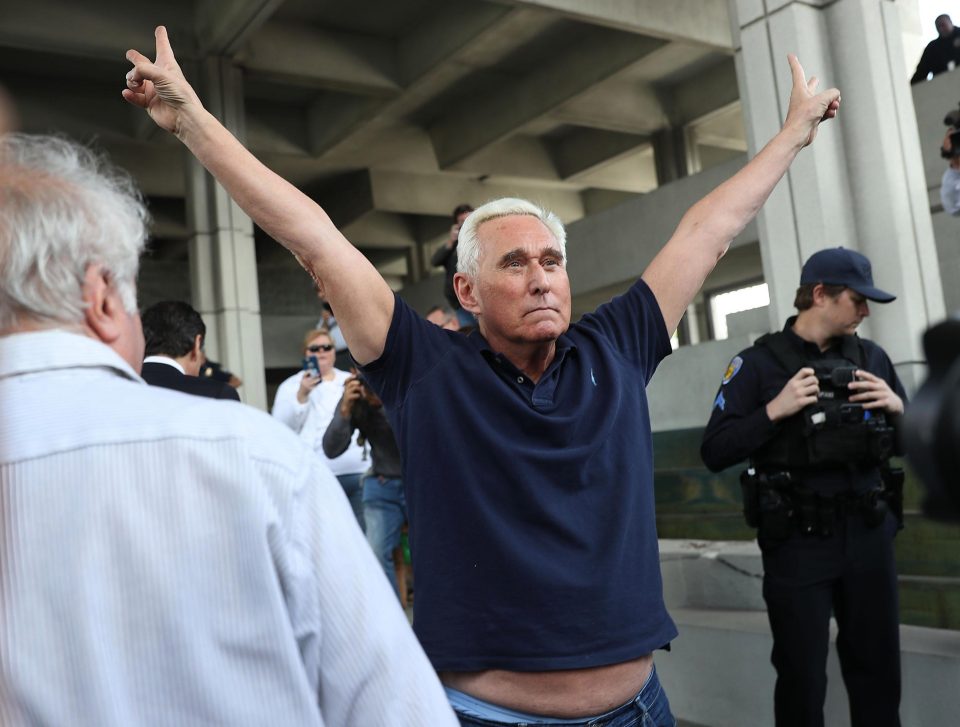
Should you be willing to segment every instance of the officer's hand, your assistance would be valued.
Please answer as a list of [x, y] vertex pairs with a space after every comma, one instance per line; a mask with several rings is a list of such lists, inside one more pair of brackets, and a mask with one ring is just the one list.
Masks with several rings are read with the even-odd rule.
[[766, 412], [769, 419], [774, 422], [779, 421], [795, 414], [808, 405], [816, 403], [819, 390], [819, 384], [813, 369], [805, 366], [797, 372], [785, 385], [779, 394], [766, 405]]
[[849, 401], [861, 404], [864, 409], [879, 409], [892, 414], [901, 414], [904, 410], [903, 400], [893, 391], [885, 380], [867, 371], [858, 369], [855, 373], [855, 380], [848, 384], [849, 389], [856, 392], [849, 397]]
[[340, 409], [341, 416], [346, 419], [351, 418], [353, 404], [363, 396], [363, 384], [358, 378], [352, 377], [345, 381], [344, 392], [341, 400]]

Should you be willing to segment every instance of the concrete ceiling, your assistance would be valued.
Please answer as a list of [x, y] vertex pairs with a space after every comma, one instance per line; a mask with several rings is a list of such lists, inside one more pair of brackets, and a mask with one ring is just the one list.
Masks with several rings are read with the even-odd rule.
[[167, 257], [185, 256], [184, 154], [175, 141], [154, 129], [144, 115], [120, 100], [127, 48], [134, 47], [152, 56], [154, 25], [164, 23], [188, 78], [199, 79], [206, 58], [220, 57], [239, 70], [243, 92], [245, 144], [268, 165], [316, 198], [375, 263], [393, 271], [402, 260], [409, 280], [423, 274], [423, 260], [449, 227], [449, 213], [458, 202], [481, 203], [496, 196], [519, 195], [544, 203], [569, 222], [615, 202], [657, 187], [653, 142], [657, 134], [696, 122], [699, 142], [729, 150], [743, 147], [727, 0], [271, 0], [167, 0], [162, 4], [140, 0], [34, 0], [0, 5], [0, 79], [15, 98], [24, 132], [54, 131], [97, 142], [136, 176], [153, 209], [156, 252]]

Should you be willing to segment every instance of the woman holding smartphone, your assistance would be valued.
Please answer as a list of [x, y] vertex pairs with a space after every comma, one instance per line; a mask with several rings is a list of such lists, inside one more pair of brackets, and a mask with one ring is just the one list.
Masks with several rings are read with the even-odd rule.
[[322, 443], [324, 433], [333, 417], [344, 390], [344, 386], [350, 374], [334, 367], [336, 354], [335, 345], [329, 331], [321, 328], [308, 331], [304, 337], [303, 369], [279, 384], [271, 414], [298, 433], [328, 465], [343, 487], [361, 529], [365, 529], [362, 501], [361, 476], [368, 468], [366, 452], [357, 442], [357, 433], [343, 454], [331, 459], [324, 455]]

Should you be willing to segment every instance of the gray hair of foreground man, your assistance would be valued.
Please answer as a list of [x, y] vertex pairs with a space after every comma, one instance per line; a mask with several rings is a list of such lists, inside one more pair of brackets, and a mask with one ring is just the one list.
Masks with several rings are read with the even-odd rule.
[[10, 134], [0, 137], [0, 330], [11, 328], [22, 318], [65, 324], [82, 323], [84, 314], [83, 287], [85, 273], [91, 265], [100, 265], [107, 274], [127, 311], [136, 314], [136, 280], [139, 258], [145, 244], [148, 214], [132, 179], [94, 151], [61, 137]]
[[457, 248], [457, 271], [474, 278], [479, 271], [479, 261], [481, 244], [478, 234], [478, 229], [482, 223], [495, 218], [518, 215], [527, 215], [535, 217], [543, 223], [555, 238], [565, 264], [566, 260], [565, 246], [566, 234], [563, 224], [557, 215], [526, 200], [518, 198], [500, 198], [486, 203], [474, 210], [465, 220], [460, 230]]

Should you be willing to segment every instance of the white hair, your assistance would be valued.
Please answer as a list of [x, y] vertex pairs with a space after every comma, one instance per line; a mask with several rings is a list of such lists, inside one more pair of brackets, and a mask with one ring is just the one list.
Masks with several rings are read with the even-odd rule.
[[129, 314], [137, 312], [136, 281], [140, 255], [146, 242], [148, 216], [141, 196], [130, 176], [109, 163], [102, 155], [62, 137], [11, 134], [0, 136], [0, 329], [14, 327], [21, 317], [71, 324], [82, 322], [84, 314], [83, 283], [89, 265], [101, 266]]
[[532, 216], [540, 220], [555, 238], [564, 263], [566, 259], [565, 249], [566, 233], [563, 224], [557, 215], [527, 200], [516, 198], [501, 198], [486, 203], [474, 210], [465, 220], [460, 230], [457, 248], [457, 271], [473, 277], [479, 272], [480, 240], [477, 232], [481, 224], [489, 220], [502, 217], [520, 215]]

